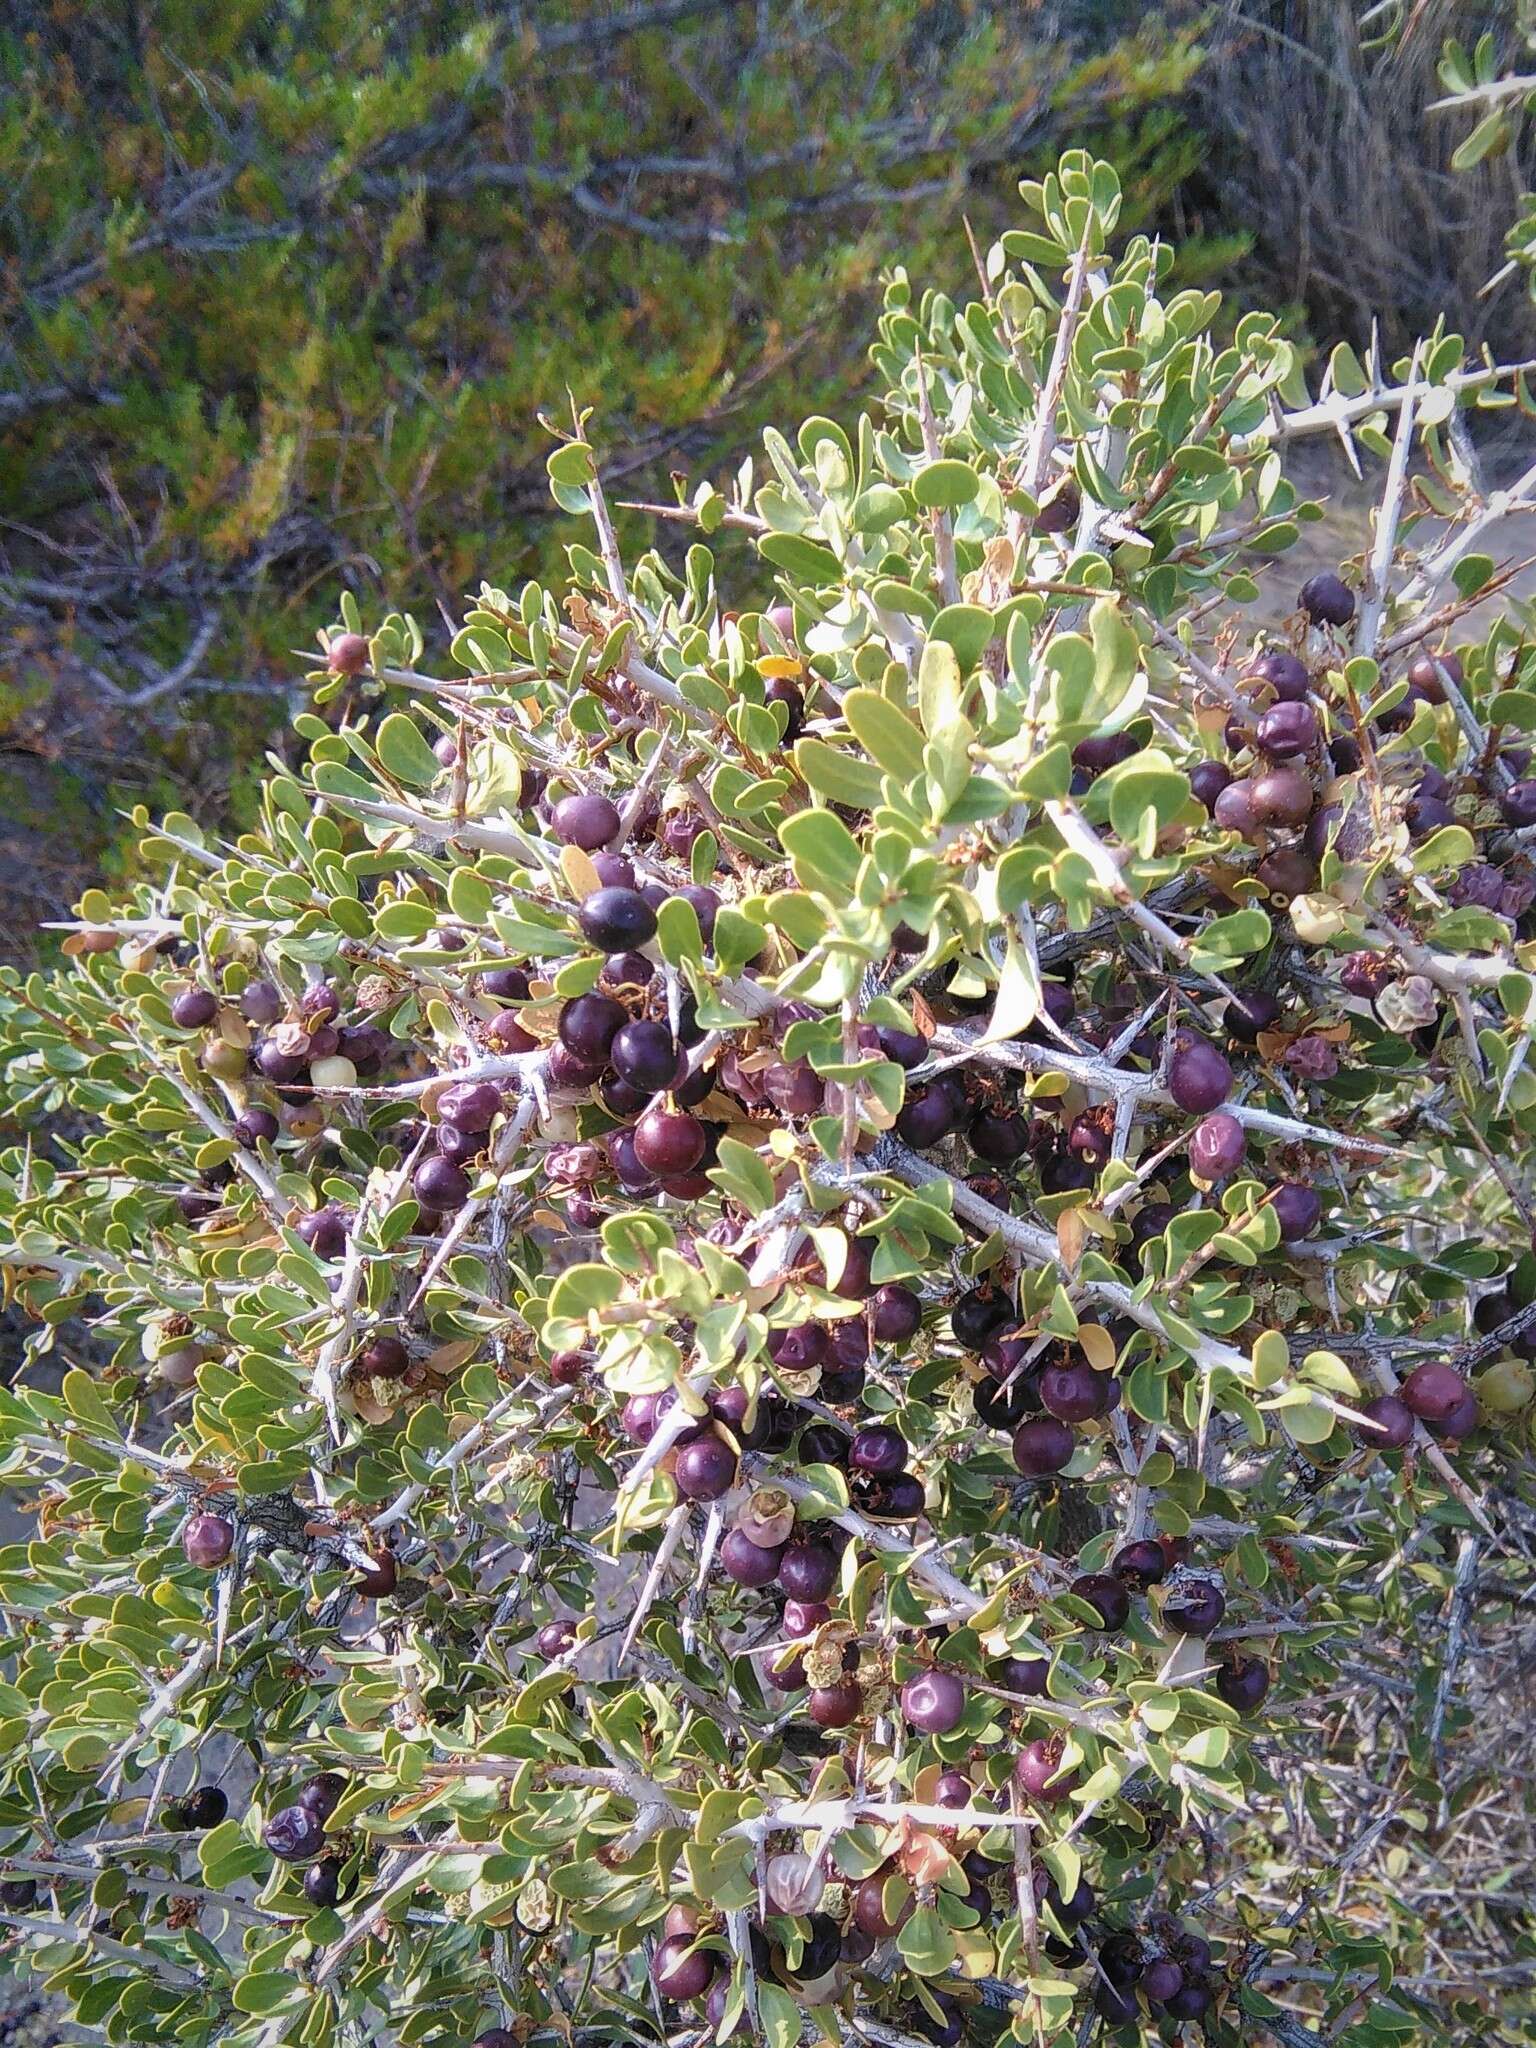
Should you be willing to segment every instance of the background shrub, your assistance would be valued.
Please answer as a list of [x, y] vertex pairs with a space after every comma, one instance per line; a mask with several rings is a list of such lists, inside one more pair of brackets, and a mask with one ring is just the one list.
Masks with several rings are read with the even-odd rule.
[[409, 589], [435, 636], [482, 572], [510, 582], [552, 562], [539, 414], [569, 418], [568, 388], [600, 407], [615, 497], [665, 495], [667, 470], [742, 452], [792, 388], [803, 403], [832, 403], [857, 377], [881, 265], [898, 245], [958, 286], [971, 266], [958, 215], [969, 207], [985, 241], [1021, 158], [1093, 129], [1115, 144], [1142, 211], [1156, 207], [1196, 150], [1165, 111], [1193, 62], [1188, 31], [1156, 21], [1117, 28], [1067, 6], [1027, 11], [988, 0], [852, 0], [761, 8], [728, 4], [360, 9], [350, 4], [183, 1], [0, 27], [0, 241], [7, 269], [0, 369], [0, 710], [5, 848], [0, 927], [11, 953], [28, 954], [37, 921], [90, 880], [119, 829], [114, 806], [150, 790], [213, 821], [241, 813], [238, 780], [283, 721], [293, 648], [311, 645], [340, 577], [380, 596]]

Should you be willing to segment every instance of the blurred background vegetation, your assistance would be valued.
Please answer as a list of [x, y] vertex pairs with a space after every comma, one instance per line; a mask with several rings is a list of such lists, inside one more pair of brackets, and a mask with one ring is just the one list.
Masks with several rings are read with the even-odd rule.
[[1486, 295], [1522, 185], [1519, 128], [1466, 172], [1449, 167], [1469, 122], [1430, 112], [1444, 39], [1494, 32], [1500, 62], [1520, 46], [1509, 8], [1447, 0], [1246, 0], [1246, 5], [1077, 0], [431, 0], [383, 8], [357, 0], [60, 0], [0, 15], [0, 956], [28, 957], [36, 924], [121, 859], [119, 806], [175, 798], [211, 822], [238, 820], [248, 771], [282, 729], [301, 658], [345, 582], [369, 605], [409, 607], [435, 633], [482, 573], [504, 583], [550, 568], [561, 538], [546, 491], [540, 415], [589, 404], [614, 497], [668, 496], [667, 471], [717, 467], [752, 444], [764, 418], [836, 407], [863, 379], [863, 340], [883, 263], [963, 292], [972, 280], [964, 223], [982, 247], [1016, 208], [1016, 180], [1073, 142], [1115, 158], [1133, 201], [1132, 222], [1177, 239], [1184, 278], [1281, 308], [1299, 335], [1394, 344], [1442, 316], [1510, 357], [1536, 354], [1531, 303], [1517, 275]]

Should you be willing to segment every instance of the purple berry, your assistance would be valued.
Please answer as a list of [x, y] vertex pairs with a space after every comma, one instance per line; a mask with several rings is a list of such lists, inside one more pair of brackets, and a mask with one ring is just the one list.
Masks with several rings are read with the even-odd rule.
[[173, 999], [170, 1005], [171, 1020], [179, 1028], [189, 1030], [200, 1029], [212, 1023], [219, 1011], [219, 999], [213, 992], [199, 988], [184, 990]]
[[1355, 596], [1337, 575], [1331, 572], [1321, 572], [1306, 580], [1299, 593], [1298, 603], [1314, 624], [1324, 624], [1339, 627], [1346, 625], [1353, 619], [1356, 607]]
[[897, 1283], [890, 1283], [876, 1289], [869, 1299], [870, 1332], [876, 1342], [883, 1344], [901, 1344], [914, 1336], [921, 1325], [922, 1305], [920, 1297], [910, 1289]]
[[1041, 1417], [1023, 1423], [1015, 1434], [1012, 1447], [1015, 1463], [1021, 1473], [1028, 1477], [1043, 1477], [1061, 1471], [1070, 1460], [1075, 1446], [1073, 1435], [1064, 1423], [1053, 1417]]
[[965, 1714], [966, 1698], [963, 1682], [954, 1672], [933, 1669], [907, 1680], [901, 1691], [901, 1709], [908, 1724], [922, 1734], [946, 1735], [956, 1728]]
[[436, 1112], [441, 1121], [464, 1133], [480, 1133], [488, 1130], [502, 1106], [501, 1091], [493, 1081], [454, 1083], [437, 1099]]
[[1162, 1580], [1167, 1572], [1167, 1557], [1160, 1543], [1149, 1537], [1126, 1543], [1116, 1553], [1112, 1561], [1112, 1570], [1133, 1586], [1142, 1591]]
[[182, 1536], [184, 1553], [191, 1564], [204, 1569], [213, 1569], [224, 1563], [232, 1552], [235, 1532], [232, 1524], [224, 1518], [208, 1513], [202, 1513], [192, 1517], [185, 1526]]
[[641, 1166], [649, 1172], [663, 1177], [688, 1175], [704, 1157], [706, 1142], [705, 1128], [699, 1120], [686, 1112], [655, 1106], [646, 1112], [634, 1128], [633, 1138], [635, 1155]]
[[695, 1947], [693, 1935], [681, 1933], [666, 1937], [656, 1948], [651, 1965], [652, 1980], [661, 1995], [678, 2002], [692, 2001], [707, 1994], [716, 1972], [715, 1956], [706, 1949]]
[[621, 824], [620, 814], [612, 801], [598, 794], [588, 793], [565, 797], [555, 804], [550, 818], [556, 836], [561, 842], [591, 852], [608, 845], [618, 834]]
[[412, 1177], [412, 1189], [418, 1200], [428, 1208], [446, 1211], [460, 1207], [468, 1199], [471, 1189], [469, 1177], [452, 1161], [440, 1155], [424, 1159], [417, 1167]]
[[557, 1026], [560, 1041], [577, 1060], [600, 1067], [607, 1061], [615, 1036], [628, 1020], [622, 1005], [613, 998], [589, 992], [563, 1004]]
[[833, 1591], [838, 1575], [838, 1557], [828, 1544], [816, 1538], [800, 1537], [791, 1540], [785, 1547], [779, 1568], [779, 1582], [786, 1595], [799, 1602], [821, 1602]]
[[711, 1501], [721, 1498], [736, 1483], [737, 1457], [724, 1441], [710, 1434], [683, 1445], [677, 1453], [674, 1474], [679, 1492], [689, 1499]]
[[1279, 1222], [1283, 1242], [1294, 1242], [1310, 1236], [1320, 1220], [1322, 1208], [1321, 1198], [1314, 1189], [1297, 1182], [1283, 1182], [1271, 1192], [1270, 1205]]
[[1209, 759], [1198, 762], [1190, 772], [1191, 791], [1209, 813], [1214, 813], [1217, 802], [1223, 792], [1233, 781], [1232, 772], [1224, 763]]
[[1225, 1179], [1242, 1165], [1247, 1142], [1243, 1126], [1229, 1112], [1217, 1111], [1204, 1117], [1191, 1135], [1188, 1148], [1191, 1170], [1207, 1183]]
[[1396, 1395], [1383, 1394], [1362, 1405], [1359, 1413], [1367, 1419], [1364, 1423], [1353, 1425], [1355, 1435], [1363, 1445], [1383, 1449], [1401, 1449], [1412, 1441], [1414, 1436], [1414, 1414]]
[[305, 1806], [294, 1804], [279, 1810], [265, 1825], [262, 1835], [263, 1843], [274, 1857], [289, 1863], [309, 1862], [319, 1854], [325, 1843], [324, 1823]]
[[1241, 1714], [1249, 1714], [1257, 1710], [1267, 1695], [1271, 1681], [1269, 1669], [1260, 1658], [1239, 1654], [1220, 1667], [1215, 1680], [1216, 1693], [1225, 1703]]
[[1399, 1397], [1412, 1414], [1428, 1423], [1445, 1423], [1470, 1391], [1467, 1382], [1448, 1364], [1438, 1361], [1430, 1361], [1415, 1368], [1402, 1383]]
[[892, 1477], [904, 1471], [907, 1460], [907, 1445], [900, 1432], [889, 1426], [876, 1424], [861, 1428], [854, 1436], [849, 1447], [848, 1460], [851, 1469], [862, 1471], [880, 1478]]
[[731, 1579], [744, 1588], [755, 1589], [768, 1585], [777, 1577], [782, 1559], [782, 1546], [764, 1547], [754, 1542], [739, 1529], [732, 1529], [722, 1540], [719, 1553], [721, 1567]]
[[598, 889], [586, 897], [578, 911], [578, 924], [590, 943], [606, 954], [622, 953], [642, 947], [656, 935], [656, 913], [634, 887], [610, 886]]
[[1256, 731], [1257, 746], [1269, 759], [1283, 759], [1307, 753], [1315, 746], [1319, 735], [1317, 715], [1306, 702], [1281, 702], [1272, 706], [1261, 715]]
[[1250, 669], [1251, 676], [1269, 684], [1278, 702], [1301, 702], [1307, 696], [1310, 680], [1306, 667], [1295, 655], [1283, 650], [1265, 652]]
[[1019, 1752], [1014, 1765], [1014, 1781], [1029, 1798], [1053, 1805], [1068, 1797], [1078, 1781], [1076, 1770], [1061, 1773], [1061, 1754], [1064, 1746], [1061, 1737], [1045, 1737], [1031, 1741]]
[[1195, 1578], [1171, 1593], [1163, 1608], [1163, 1619], [1168, 1626], [1182, 1634], [1199, 1637], [1208, 1636], [1220, 1623], [1226, 1611], [1225, 1593], [1213, 1580]]
[[1169, 1090], [1179, 1108], [1190, 1114], [1200, 1114], [1217, 1108], [1229, 1095], [1233, 1081], [1232, 1069], [1223, 1055], [1208, 1041], [1189, 1031], [1180, 1034], [1169, 1062], [1167, 1075]]
[[1130, 1612], [1130, 1596], [1121, 1578], [1112, 1573], [1088, 1573], [1079, 1575], [1070, 1583], [1070, 1592], [1093, 1608], [1099, 1618], [1098, 1625], [1103, 1631], [1113, 1633], [1124, 1627]]

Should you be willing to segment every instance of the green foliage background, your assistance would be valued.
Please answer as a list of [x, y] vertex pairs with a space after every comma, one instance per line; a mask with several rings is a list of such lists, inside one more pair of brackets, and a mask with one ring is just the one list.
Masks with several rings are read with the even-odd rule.
[[859, 339], [882, 264], [896, 247], [941, 280], [963, 272], [962, 209], [986, 242], [1024, 166], [1089, 133], [1125, 167], [1138, 214], [1148, 218], [1190, 169], [1196, 146], [1168, 109], [1196, 61], [1193, 14], [1140, 35], [1073, 7], [998, 0], [834, 0], [760, 8], [719, 0], [370, 8], [324, 0], [179, 0], [162, 8], [58, 9], [0, 37], [0, 217], [6, 335], [0, 358], [0, 807], [11, 820], [0, 941], [12, 953], [107, 860], [129, 790], [219, 814], [262, 739], [282, 727], [289, 683], [343, 582], [454, 616], [471, 579], [539, 574], [555, 554], [539, 414], [592, 404], [615, 496], [665, 494], [668, 466], [698, 468], [751, 443], [793, 376], [801, 403], [829, 404], [864, 372]]

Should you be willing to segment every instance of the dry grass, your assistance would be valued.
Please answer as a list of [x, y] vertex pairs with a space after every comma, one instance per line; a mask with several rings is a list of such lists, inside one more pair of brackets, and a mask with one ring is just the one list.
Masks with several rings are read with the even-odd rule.
[[1401, 346], [1442, 318], [1472, 339], [1527, 353], [1536, 342], [1536, 311], [1517, 277], [1481, 298], [1482, 287], [1504, 263], [1503, 240], [1521, 188], [1536, 181], [1536, 171], [1513, 154], [1465, 174], [1451, 173], [1448, 160], [1468, 127], [1464, 116], [1423, 112], [1440, 93], [1435, 64], [1448, 34], [1472, 41], [1500, 12], [1458, 0], [1417, 0], [1392, 45], [1370, 48], [1352, 0], [1223, 0], [1210, 33], [1210, 60], [1189, 87], [1190, 117], [1212, 142], [1206, 173], [1193, 187], [1194, 203], [1224, 224], [1239, 223], [1254, 236], [1247, 281], [1263, 303], [1285, 298], [1304, 310], [1310, 333], [1365, 342], [1376, 318], [1389, 345]]

